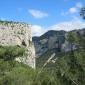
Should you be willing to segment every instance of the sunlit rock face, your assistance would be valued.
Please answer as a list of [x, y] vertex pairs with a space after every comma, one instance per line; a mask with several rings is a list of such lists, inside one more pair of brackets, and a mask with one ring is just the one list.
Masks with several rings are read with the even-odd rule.
[[11, 46], [9, 45], [13, 46], [18, 45], [19, 46], [23, 46], [27, 49], [26, 54], [23, 58], [18, 58], [15, 60], [19, 60], [17, 61], [22, 62], [32, 67], [33, 68], [35, 68], [35, 51], [34, 46], [32, 42], [31, 27], [31, 25], [30, 24], [15, 22], [1, 21], [0, 22], [0, 45], [7, 46]]

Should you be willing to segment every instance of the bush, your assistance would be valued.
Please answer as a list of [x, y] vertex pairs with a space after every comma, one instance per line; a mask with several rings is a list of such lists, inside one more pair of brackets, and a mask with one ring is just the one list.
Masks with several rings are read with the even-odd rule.
[[0, 46], [0, 59], [8, 60], [12, 60], [16, 57], [23, 56], [25, 52], [26, 49], [24, 47], [14, 46]]

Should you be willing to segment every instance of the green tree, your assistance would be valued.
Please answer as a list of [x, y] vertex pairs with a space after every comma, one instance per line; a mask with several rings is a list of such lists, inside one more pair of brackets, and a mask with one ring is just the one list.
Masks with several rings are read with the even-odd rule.
[[69, 32], [67, 38], [68, 43], [69, 42], [71, 49], [71, 53], [74, 49], [73, 50], [74, 43], [75, 45], [78, 41], [78, 38], [76, 34], [76, 32]]
[[15, 46], [0, 46], [0, 59], [9, 60], [13, 60], [17, 57], [23, 56], [25, 54], [25, 50], [27, 50], [23, 47]]
[[84, 17], [82, 18], [85, 19], [85, 7], [82, 7], [80, 11], [80, 16]]

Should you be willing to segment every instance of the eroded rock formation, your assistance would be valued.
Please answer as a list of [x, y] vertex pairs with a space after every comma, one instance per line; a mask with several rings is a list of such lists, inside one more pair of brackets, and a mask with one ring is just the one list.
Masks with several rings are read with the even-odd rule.
[[5, 46], [11, 46], [9, 45], [13, 46], [16, 45], [20, 46], [24, 46], [27, 50], [26, 52], [26, 56], [22, 57], [24, 58], [19, 58], [19, 57], [15, 60], [19, 60], [17, 61], [22, 62], [32, 67], [33, 68], [35, 68], [35, 51], [34, 46], [32, 42], [31, 27], [31, 25], [30, 24], [15, 22], [1, 21], [0, 22], [0, 45]]

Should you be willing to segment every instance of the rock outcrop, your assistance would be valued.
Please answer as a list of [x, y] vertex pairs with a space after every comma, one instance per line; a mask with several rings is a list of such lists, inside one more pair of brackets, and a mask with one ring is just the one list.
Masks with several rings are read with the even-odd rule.
[[65, 36], [66, 32], [64, 31], [57, 31], [51, 30], [47, 32], [46, 33], [39, 37], [33, 37], [34, 47], [35, 45], [36, 53], [37, 55], [35, 56], [39, 57], [40, 56], [47, 51], [51, 49], [56, 49], [56, 51], [61, 51], [62, 49], [62, 47], [65, 42]]
[[19, 60], [17, 61], [22, 62], [32, 67], [33, 68], [35, 68], [35, 51], [34, 46], [32, 42], [31, 27], [31, 25], [30, 24], [15, 22], [1, 21], [0, 22], [0, 45], [5, 46], [11, 46], [9, 45], [13, 46], [16, 45], [21, 46], [25, 46], [23, 47], [27, 48], [27, 52], [26, 53], [27, 55], [23, 57], [25, 58], [18, 58], [15, 60]]
[[[68, 34], [71, 32], [72, 32], [78, 35], [77, 33], [79, 33], [81, 36], [85, 36], [85, 29], [80, 29], [82, 30], [75, 30], [71, 31], [67, 32], [62, 30], [61, 31], [57, 31], [51, 30], [42, 35], [43, 36], [37, 37], [33, 37], [34, 47], [35, 45], [36, 53], [37, 55], [35, 56], [39, 57], [46, 53], [47, 52], [51, 50], [55, 51], [54, 50], [57, 52], [55, 53], [60, 52], [67, 52], [71, 50], [71, 46], [69, 41], [68, 40]], [[73, 49], [77, 49], [77, 44], [75, 43], [73, 43]]]

